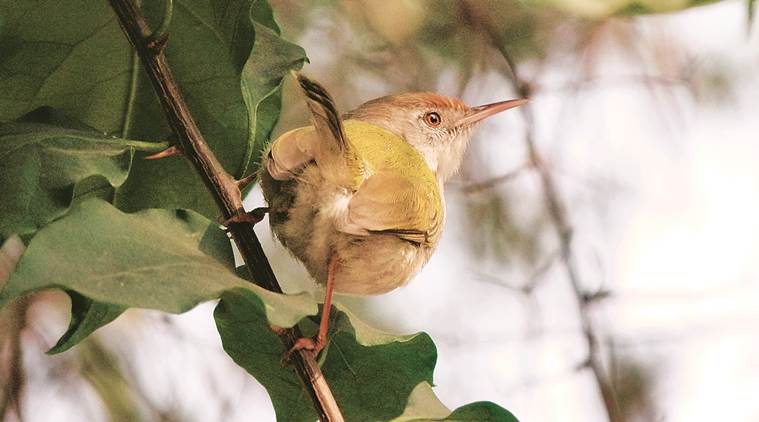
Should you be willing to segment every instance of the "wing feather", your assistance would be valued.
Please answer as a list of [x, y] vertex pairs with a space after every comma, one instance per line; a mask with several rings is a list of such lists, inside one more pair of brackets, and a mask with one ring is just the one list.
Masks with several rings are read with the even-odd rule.
[[272, 142], [268, 157], [266, 164], [268, 173], [276, 180], [288, 180], [295, 176], [302, 167], [314, 159], [314, 144], [318, 141], [316, 132], [313, 127], [303, 127], [289, 131], [282, 135]]
[[417, 183], [393, 171], [380, 171], [367, 179], [360, 187], [348, 205], [346, 232], [357, 233], [362, 230], [366, 233], [381, 233], [392, 234], [409, 241], [421, 244], [431, 244], [436, 241], [441, 231], [443, 218], [439, 195], [436, 195], [437, 186], [430, 186], [424, 183]]

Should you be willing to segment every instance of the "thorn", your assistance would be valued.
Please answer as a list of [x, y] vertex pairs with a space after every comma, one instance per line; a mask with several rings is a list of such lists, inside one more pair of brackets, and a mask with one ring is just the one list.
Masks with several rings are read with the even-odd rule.
[[156, 56], [162, 52], [168, 40], [168, 35], [172, 20], [173, 14], [173, 0], [164, 0], [164, 16], [158, 28], [146, 38], [146, 48]]
[[144, 159], [159, 159], [168, 157], [176, 155], [182, 155], [182, 151], [176, 145], [172, 145], [166, 149], [157, 153], [149, 155], [144, 157]]
[[237, 185], [240, 190], [242, 190], [248, 186], [249, 185], [255, 182], [258, 178], [257, 172], [252, 174], [247, 176], [241, 179], [236, 181]]
[[269, 211], [269, 207], [261, 207], [251, 210], [250, 212], [237, 214], [227, 219], [220, 222], [221, 225], [227, 227], [231, 224], [236, 223], [249, 223], [252, 225], [254, 225], [261, 221], [264, 217]]
[[168, 34], [163, 34], [155, 38], [150, 38], [147, 42], [146, 47], [155, 55], [160, 54], [163, 50], [167, 42], [168, 38]]
[[305, 351], [311, 354], [315, 359], [319, 354], [324, 345], [320, 344], [315, 340], [311, 338], [299, 338], [289, 350], [284, 353], [280, 361], [281, 366], [285, 366], [290, 363], [293, 355], [294, 354], [301, 350]]

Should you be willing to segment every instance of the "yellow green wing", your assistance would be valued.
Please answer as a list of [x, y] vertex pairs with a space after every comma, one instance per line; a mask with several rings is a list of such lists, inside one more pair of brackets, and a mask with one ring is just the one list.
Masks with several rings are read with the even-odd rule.
[[348, 206], [348, 221], [354, 226], [360, 227], [370, 233], [383, 233], [392, 234], [409, 241], [422, 244], [435, 244], [440, 234], [444, 217], [438, 187], [411, 179], [395, 171], [386, 170], [375, 173], [362, 184], [351, 200]]

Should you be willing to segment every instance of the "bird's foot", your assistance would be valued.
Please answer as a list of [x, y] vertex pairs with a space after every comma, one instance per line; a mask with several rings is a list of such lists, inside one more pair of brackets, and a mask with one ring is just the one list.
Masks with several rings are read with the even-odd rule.
[[252, 225], [259, 223], [269, 211], [269, 207], [260, 207], [252, 210], [246, 213], [240, 213], [220, 222], [221, 225], [227, 227], [231, 224], [236, 223], [249, 223]]

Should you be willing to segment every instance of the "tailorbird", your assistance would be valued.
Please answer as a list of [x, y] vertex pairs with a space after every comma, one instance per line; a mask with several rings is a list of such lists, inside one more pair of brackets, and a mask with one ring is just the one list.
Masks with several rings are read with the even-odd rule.
[[[461, 100], [432, 93], [405, 93], [378, 98], [365, 103], [341, 118], [331, 97], [323, 87], [302, 75], [296, 77], [305, 94], [314, 125], [288, 131], [273, 141], [264, 156], [259, 176], [272, 229], [283, 245], [303, 263], [313, 278], [326, 289], [320, 327], [315, 339], [300, 339], [292, 349], [308, 349], [318, 353], [325, 345], [333, 292], [360, 295], [375, 295], [388, 292], [408, 282], [428, 261], [440, 238], [445, 220], [443, 185], [458, 170], [475, 126], [485, 118], [525, 103], [525, 99], [510, 100], [469, 108]], [[230, 220], [257, 222], [261, 217], [261, 211]]]

